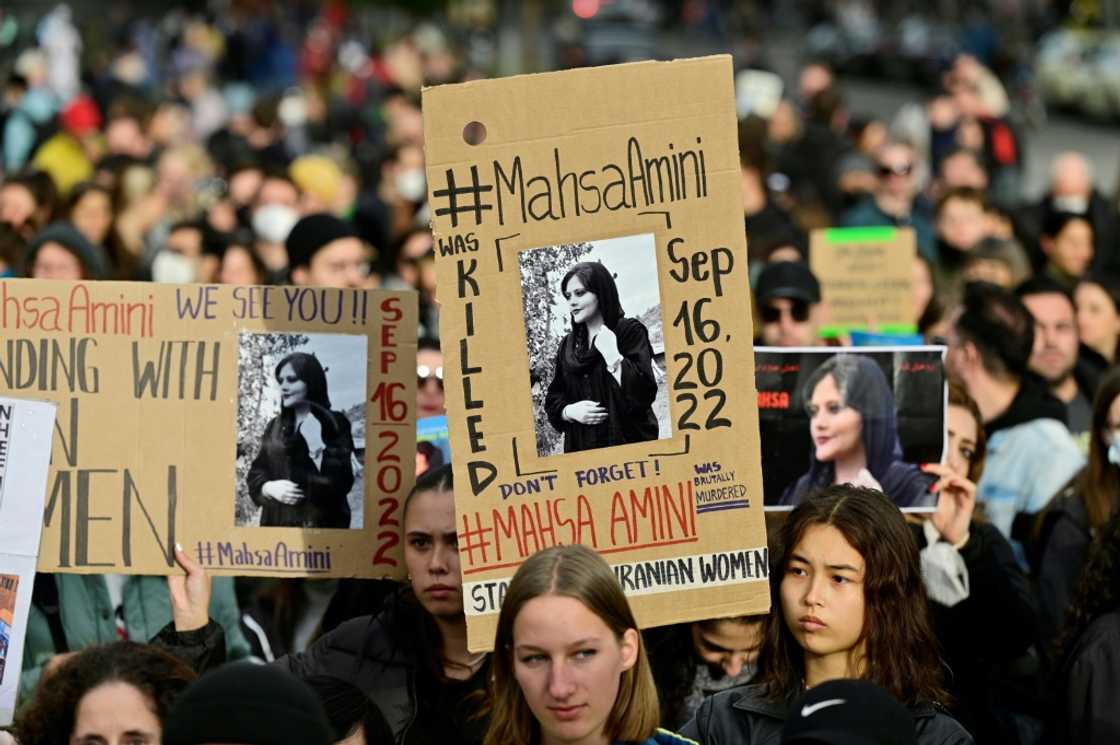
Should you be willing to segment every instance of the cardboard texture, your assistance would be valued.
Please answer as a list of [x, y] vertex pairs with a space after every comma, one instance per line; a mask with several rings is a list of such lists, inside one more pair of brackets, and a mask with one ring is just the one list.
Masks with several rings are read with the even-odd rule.
[[57, 407], [51, 402], [0, 397], [0, 726], [10, 725], [14, 711], [23, 656], [23, 648], [42, 531], [41, 527], [51, 453], [51, 442]]
[[841, 337], [853, 330], [871, 330], [888, 334], [907, 334], [916, 332], [913, 302], [913, 266], [916, 255], [915, 232], [909, 228], [872, 227], [868, 228], [834, 228], [814, 230], [811, 235], [810, 254], [811, 269], [821, 284], [824, 319], [820, 331], [821, 338]]
[[643, 627], [767, 611], [769, 603], [748, 275], [731, 58], [724, 56], [668, 63], [650, 62], [434, 87], [423, 90], [427, 170], [435, 236], [460, 550], [470, 649], [490, 649], [505, 585], [524, 558], [547, 546], [580, 542], [594, 547], [611, 561]]
[[39, 567], [47, 572], [166, 574], [178, 572], [172, 552], [177, 541], [215, 575], [403, 577], [400, 506], [414, 479], [416, 296], [412, 293], [314, 288], [11, 280], [0, 282], [0, 393], [44, 397], [59, 405]]

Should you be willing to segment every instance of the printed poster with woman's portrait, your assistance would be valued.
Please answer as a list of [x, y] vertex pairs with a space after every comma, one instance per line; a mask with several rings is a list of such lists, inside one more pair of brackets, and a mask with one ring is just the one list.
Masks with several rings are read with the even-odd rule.
[[790, 510], [813, 492], [836, 483], [852, 483], [884, 491], [903, 511], [930, 512], [936, 508], [936, 495], [931, 489], [938, 477], [924, 471], [922, 465], [941, 462], [947, 438], [945, 414], [947, 394], [943, 347], [904, 347], [884, 348], [756, 348], [756, 372], [766, 508], [770, 510]]

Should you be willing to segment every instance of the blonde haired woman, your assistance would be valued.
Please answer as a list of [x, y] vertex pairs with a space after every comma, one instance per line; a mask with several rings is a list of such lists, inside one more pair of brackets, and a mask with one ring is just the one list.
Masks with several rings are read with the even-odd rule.
[[660, 714], [657, 693], [635, 619], [615, 575], [603, 559], [591, 549], [578, 545], [550, 548], [529, 558], [518, 570], [510, 584], [499, 617], [493, 661], [494, 678], [492, 719], [484, 745], [610, 745], [614, 743], [641, 743], [645, 745], [672, 745], [692, 742], [657, 728]]

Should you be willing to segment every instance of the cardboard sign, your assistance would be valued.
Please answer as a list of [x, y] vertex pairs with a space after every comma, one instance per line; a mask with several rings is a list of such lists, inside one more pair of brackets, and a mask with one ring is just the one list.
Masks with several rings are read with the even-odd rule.
[[769, 605], [746, 248], [743, 227], [731, 58], [726, 56], [666, 63], [641, 63], [436, 87], [423, 90], [427, 166], [442, 306], [441, 320], [469, 647], [489, 649], [501, 600], [516, 567], [537, 549], [579, 542], [594, 547], [610, 560], [643, 626], [767, 611]]
[[836, 338], [855, 330], [870, 330], [890, 334], [908, 334], [916, 332], [913, 295], [913, 276], [916, 247], [914, 231], [910, 228], [870, 227], [866, 228], [834, 228], [814, 230], [811, 235], [810, 256], [811, 269], [820, 282], [825, 318], [819, 333], [822, 338]]
[[290, 287], [181, 286], [141, 283], [12, 280], [0, 282], [0, 392], [46, 397], [60, 404], [39, 567], [44, 572], [165, 574], [178, 571], [172, 554], [177, 541], [215, 575], [394, 577], [403, 573], [399, 505], [413, 482], [416, 298], [413, 293]]
[[928, 491], [937, 478], [919, 471], [919, 464], [941, 462], [947, 442], [946, 420], [947, 394], [943, 347], [902, 346], [891, 348], [809, 348], [801, 349], [757, 348], [755, 357], [767, 510], [789, 510], [815, 489], [835, 483], [838, 467], [851, 470], [853, 462], [867, 471], [863, 484], [883, 490], [905, 511], [930, 512], [936, 508], [936, 495]]
[[12, 720], [22, 664], [24, 642], [40, 544], [42, 519], [56, 410], [55, 404], [49, 402], [7, 398], [0, 398], [0, 726], [7, 726]]

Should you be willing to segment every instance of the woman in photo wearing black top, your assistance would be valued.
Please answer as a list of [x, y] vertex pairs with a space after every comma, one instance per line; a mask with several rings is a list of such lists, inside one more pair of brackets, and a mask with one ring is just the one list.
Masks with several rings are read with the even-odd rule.
[[646, 327], [637, 319], [624, 317], [616, 284], [610, 272], [599, 262], [580, 262], [570, 269], [561, 281], [561, 289], [571, 311], [572, 329], [561, 341], [557, 353], [555, 375], [547, 391], [546, 410], [552, 427], [564, 434], [564, 453], [658, 439], [658, 423], [652, 408], [658, 390], [652, 365], [653, 353]]
[[354, 483], [352, 460], [354, 449], [349, 420], [340, 412], [332, 411], [323, 367], [314, 355], [298, 352], [287, 356], [275, 367], [275, 377], [280, 386], [281, 411], [266, 427], [260, 448], [247, 478], [251, 498], [261, 509], [260, 526], [282, 527], [349, 528], [351, 513], [347, 497]]

